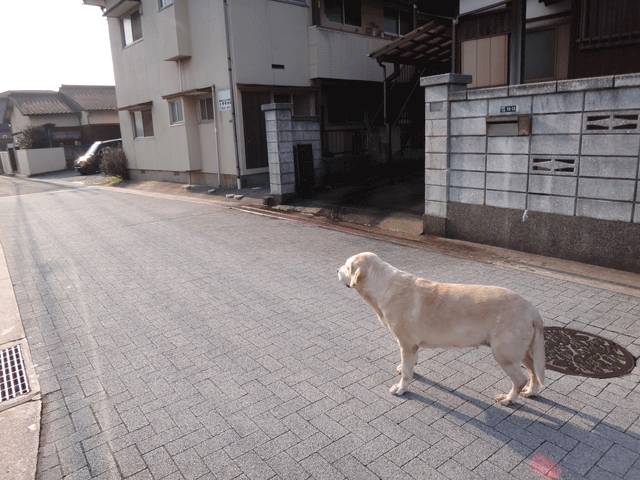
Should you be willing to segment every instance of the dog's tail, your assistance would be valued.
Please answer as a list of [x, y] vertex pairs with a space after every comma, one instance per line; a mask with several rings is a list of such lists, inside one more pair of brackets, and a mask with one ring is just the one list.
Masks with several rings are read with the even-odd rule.
[[533, 360], [534, 372], [540, 385], [543, 386], [545, 381], [545, 371], [546, 359], [544, 339], [543, 323], [539, 313], [534, 320], [534, 336], [530, 348], [530, 354]]

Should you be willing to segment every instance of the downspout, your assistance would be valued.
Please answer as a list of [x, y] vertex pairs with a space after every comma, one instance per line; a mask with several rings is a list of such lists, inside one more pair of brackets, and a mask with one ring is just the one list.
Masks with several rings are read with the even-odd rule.
[[386, 65], [380, 61], [378, 63], [383, 70], [384, 79], [383, 80], [383, 124], [386, 130], [387, 144], [387, 162], [389, 163], [391, 155], [391, 136], [390, 127], [388, 123], [387, 114], [387, 74]]
[[450, 19], [452, 20], [452, 42], [451, 65], [451, 73], [456, 73], [456, 53], [457, 55], [456, 46], [456, 27], [458, 23], [458, 17]]
[[[179, 79], [179, 84], [180, 92], [184, 91], [183, 79], [182, 58], [177, 60]], [[188, 167], [188, 184], [187, 188], [190, 188], [192, 184], [192, 174], [191, 159], [189, 154], [188, 159], [189, 164]], [[183, 112], [184, 110], [184, 98], [180, 97], [183, 104]]]
[[[82, 112], [80, 112], [79, 115], [79, 119], [80, 137], [81, 135], [80, 143], [82, 143], [83, 133], [82, 116]], [[92, 134], [91, 129], [90, 118], [91, 112], [87, 111], [87, 117], [86, 115], [87, 121], [87, 130], [90, 136]]]
[[217, 183], [217, 188], [221, 188], [221, 165], [220, 160], [219, 137], [217, 124], [218, 118], [218, 114], [216, 111], [216, 107], [217, 101], [216, 96], [215, 85], [212, 85], [212, 97], [214, 116], [214, 126], [216, 145], [217, 169], [218, 174], [217, 175], [218, 182]]
[[524, 77], [524, 48], [526, 32], [526, 0], [514, 0], [512, 4], [511, 20], [512, 24], [511, 37], [509, 43], [509, 85], [517, 85], [522, 84]]
[[235, 98], [235, 91], [233, 79], [232, 60], [231, 56], [230, 33], [228, 0], [223, 0], [224, 8], [225, 25], [226, 35], [226, 42], [228, 61], [229, 84], [231, 99], [231, 110], [233, 127], [236, 162], [237, 182], [237, 188], [240, 189], [242, 184], [239, 153], [238, 146], [238, 140], [236, 116], [235, 105], [236, 105]]

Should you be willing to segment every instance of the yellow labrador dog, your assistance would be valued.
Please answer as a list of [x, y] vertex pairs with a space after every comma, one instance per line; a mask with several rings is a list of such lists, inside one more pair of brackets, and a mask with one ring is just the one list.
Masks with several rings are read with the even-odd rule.
[[[392, 394], [403, 395], [413, 377], [413, 370], [417, 360], [419, 348], [457, 348], [487, 346], [491, 348], [495, 359], [514, 383], [508, 394], [501, 394], [494, 397], [497, 402], [507, 406], [520, 394], [526, 397], [535, 396], [544, 382], [545, 368], [545, 351], [543, 335], [543, 325], [540, 315], [532, 304], [513, 291], [498, 287], [439, 283], [416, 277], [398, 269], [383, 261], [373, 253], [365, 252], [350, 257], [338, 271], [339, 280], [348, 287], [354, 288], [368, 305], [373, 308], [380, 321], [396, 338], [401, 350], [401, 364], [396, 368], [401, 375], [401, 381], [389, 389]], [[530, 377], [527, 387], [527, 377], [521, 369], [523, 363]]]

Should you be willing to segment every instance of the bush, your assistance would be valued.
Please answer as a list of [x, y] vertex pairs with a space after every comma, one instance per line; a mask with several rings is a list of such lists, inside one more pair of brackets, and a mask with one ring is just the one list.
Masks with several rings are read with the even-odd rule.
[[25, 127], [18, 138], [16, 142], [19, 149], [33, 149], [48, 148], [50, 147], [49, 124], [35, 127], [29, 126]]
[[129, 178], [128, 166], [126, 156], [122, 147], [121, 146], [116, 148], [109, 148], [104, 150], [100, 165], [100, 170], [104, 175], [109, 176], [117, 177], [123, 180], [128, 180]]

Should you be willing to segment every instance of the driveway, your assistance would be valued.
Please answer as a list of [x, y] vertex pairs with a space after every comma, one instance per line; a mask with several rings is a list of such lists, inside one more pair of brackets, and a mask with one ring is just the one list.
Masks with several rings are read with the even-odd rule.
[[0, 237], [43, 395], [43, 413], [37, 478], [46, 479], [75, 478], [251, 478], [348, 478], [521, 479], [546, 478], [640, 479], [640, 368], [623, 378], [587, 379], [547, 371], [547, 386], [536, 399], [523, 399], [509, 408], [494, 404], [492, 397], [511, 385], [487, 349], [422, 351], [409, 392], [400, 398], [389, 394], [399, 356], [397, 345], [356, 293], [337, 282], [336, 269], [349, 255], [370, 250], [400, 268], [438, 281], [501, 285], [514, 289], [536, 304], [547, 326], [566, 326], [598, 333], [640, 354], [640, 299], [610, 290], [398, 244], [216, 206], [73, 183], [8, 186], [0, 176], [0, 192], [15, 191], [0, 197]]

